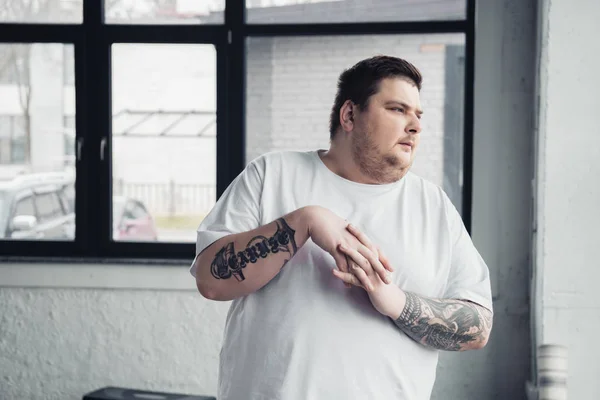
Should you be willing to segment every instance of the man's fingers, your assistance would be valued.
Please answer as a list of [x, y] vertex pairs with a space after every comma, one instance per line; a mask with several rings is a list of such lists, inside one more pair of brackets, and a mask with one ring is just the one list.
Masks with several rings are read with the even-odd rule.
[[376, 258], [380, 260], [387, 271], [393, 272], [393, 268], [388, 258], [383, 255], [380, 247], [373, 244], [367, 236], [356, 227], [352, 224], [348, 224], [347, 229], [350, 233], [354, 235], [362, 244], [375, 254]]
[[377, 274], [381, 279], [381, 280], [387, 284], [391, 283], [391, 280], [389, 276], [388, 272], [384, 266], [380, 261], [376, 254], [375, 254], [365, 247], [360, 245], [358, 250], [368, 261], [372, 268]]
[[[346, 264], [346, 269], [345, 273], [350, 273], [351, 261], [349, 257], [345, 255], [344, 254], [345, 266]], [[346, 288], [351, 288], [352, 284], [351, 282], [349, 283], [345, 283]]]
[[381, 252], [381, 249], [378, 249], [379, 255], [379, 259], [382, 264], [387, 271], [393, 272], [394, 270], [389, 259]]
[[361, 284], [359, 280], [354, 274], [345, 272], [342, 272], [336, 269], [333, 269], [333, 274], [340, 279], [345, 283], [345, 285], [349, 287], [353, 285], [356, 286], [361, 286]]
[[[341, 253], [338, 253], [337, 256], [334, 256], [334, 259], [338, 268], [339, 272], [344, 273], [348, 273], [349, 271], [349, 262], [348, 258], [345, 254]], [[346, 287], [351, 287], [350, 283], [346, 283]]]
[[360, 286], [361, 286], [368, 291], [373, 291], [374, 287], [365, 271], [363, 269], [356, 265], [351, 265], [351, 270], [354, 275], [360, 282]]
[[363, 256], [360, 252], [345, 245], [341, 244], [339, 248], [342, 253], [348, 256], [349, 260], [348, 266], [350, 269], [352, 262], [353, 262], [363, 269], [369, 275], [371, 274], [373, 269], [372, 266], [367, 258]]
[[367, 236], [367, 235], [360, 231], [358, 228], [351, 224], [348, 224], [347, 228], [349, 232], [357, 238], [364, 246], [368, 248], [375, 253], [377, 252], [377, 248], [373, 244], [371, 241]]
[[338, 268], [341, 272], [349, 272], [349, 267], [347, 259], [347, 258], [343, 253], [335, 256], [334, 257], [336, 264]]

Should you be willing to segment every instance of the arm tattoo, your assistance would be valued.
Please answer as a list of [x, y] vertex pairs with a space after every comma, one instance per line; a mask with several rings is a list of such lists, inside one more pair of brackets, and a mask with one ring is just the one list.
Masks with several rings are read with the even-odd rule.
[[406, 304], [399, 318], [394, 321], [396, 325], [414, 340], [424, 345], [441, 350], [460, 351], [475, 347], [486, 342], [492, 323], [492, 312], [481, 306], [470, 301], [447, 299], [433, 299], [421, 297], [406, 291]]
[[290, 253], [290, 257], [284, 261], [282, 268], [297, 251], [295, 239], [295, 232], [286, 222], [282, 217], [276, 221], [277, 229], [273, 236], [269, 238], [260, 235], [255, 237], [250, 240], [245, 249], [236, 253], [233, 242], [228, 243], [218, 251], [211, 265], [211, 274], [217, 279], [227, 279], [233, 276], [239, 281], [246, 280], [242, 270], [250, 263], [255, 263], [261, 259], [265, 258], [270, 254], [276, 254], [280, 252]]

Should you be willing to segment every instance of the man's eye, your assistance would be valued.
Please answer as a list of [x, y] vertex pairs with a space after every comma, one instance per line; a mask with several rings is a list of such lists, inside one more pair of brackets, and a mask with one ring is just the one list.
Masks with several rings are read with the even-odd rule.
[[404, 112], [404, 109], [402, 108], [393, 108], [394, 111]]

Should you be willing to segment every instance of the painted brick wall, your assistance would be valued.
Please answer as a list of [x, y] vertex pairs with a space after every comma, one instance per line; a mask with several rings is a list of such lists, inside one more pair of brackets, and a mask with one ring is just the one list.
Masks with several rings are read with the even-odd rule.
[[537, 208], [538, 230], [536, 262], [537, 288], [537, 338], [540, 344], [548, 343], [565, 345], [568, 349], [568, 399], [600, 399], [600, 351], [595, 345], [600, 324], [600, 300], [598, 293], [600, 247], [598, 243], [600, 191], [600, 156], [599, 113], [600, 101], [598, 97], [600, 60], [598, 38], [600, 14], [600, 4], [594, 0], [546, 0], [541, 2], [541, 53], [539, 81], [540, 108], [537, 171]]

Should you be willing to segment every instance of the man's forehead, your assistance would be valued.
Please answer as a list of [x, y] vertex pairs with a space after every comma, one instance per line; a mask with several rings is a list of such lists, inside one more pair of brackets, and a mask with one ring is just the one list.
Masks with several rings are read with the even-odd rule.
[[399, 102], [404, 103], [411, 107], [419, 109], [421, 108], [420, 99], [420, 94], [418, 89], [414, 83], [407, 79], [397, 78], [393, 78], [389, 79], [385, 79], [380, 82], [379, 90], [375, 96], [383, 103], [390, 102]]
[[419, 96], [419, 90], [413, 81], [407, 78], [386, 78], [381, 81], [379, 87], [379, 92], [392, 93], [390, 92], [408, 94]]

